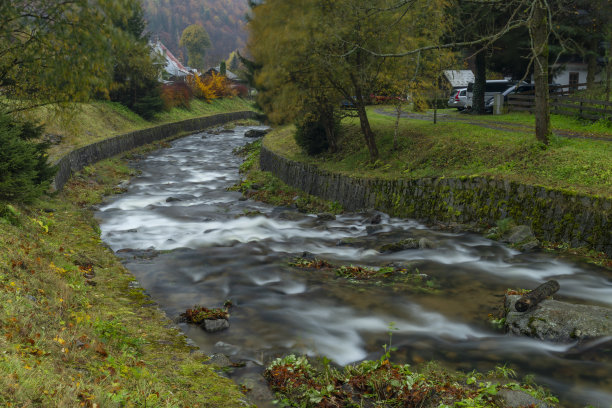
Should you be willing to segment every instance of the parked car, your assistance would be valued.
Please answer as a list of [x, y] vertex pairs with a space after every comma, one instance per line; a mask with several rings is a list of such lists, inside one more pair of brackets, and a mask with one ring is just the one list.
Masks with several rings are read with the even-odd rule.
[[467, 88], [454, 88], [452, 91], [448, 101], [448, 107], [452, 108], [456, 108], [461, 111], [466, 108], [467, 98]]
[[[509, 88], [515, 85], [516, 83], [515, 81], [507, 80], [487, 80], [485, 86], [485, 103], [491, 98], [493, 98], [495, 94], [504, 92]], [[473, 105], [473, 89], [474, 83], [470, 82], [467, 88], [466, 108], [471, 108]]]
[[[502, 92], [504, 103], [507, 103], [509, 95], [514, 93], [519, 94], [526, 93], [531, 94], [535, 94], [535, 84], [531, 83], [522, 83], [510, 86], [509, 88]], [[493, 109], [494, 97], [485, 100], [485, 110], [488, 112], [492, 112]], [[559, 93], [559, 84], [549, 84], [549, 93], [552, 94]]]

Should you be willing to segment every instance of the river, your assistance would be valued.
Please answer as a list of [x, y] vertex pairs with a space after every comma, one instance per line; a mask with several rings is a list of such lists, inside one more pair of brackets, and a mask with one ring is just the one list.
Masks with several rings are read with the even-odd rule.
[[[534, 374], [537, 381], [551, 388], [566, 405], [612, 407], [612, 340], [600, 341], [584, 345], [547, 343], [527, 338], [509, 336], [494, 329], [486, 317], [500, 308], [506, 288], [531, 288], [548, 279], [557, 279], [561, 288], [555, 299], [612, 307], [612, 280], [604, 269], [538, 252], [524, 254], [476, 234], [435, 231], [413, 220], [392, 218], [380, 212], [381, 224], [371, 225], [370, 218], [377, 213], [345, 214], [330, 220], [241, 198], [241, 194], [226, 189], [240, 180], [238, 168], [242, 160], [232, 154], [232, 149], [251, 140], [243, 136], [248, 127], [238, 127], [228, 133], [199, 133], [174, 141], [170, 147], [152, 153], [131, 164], [141, 172], [130, 183], [126, 193], [109, 198], [96, 213], [104, 241], [118, 254], [140, 284], [172, 319], [194, 305], [219, 308], [227, 298], [232, 300], [230, 329], [212, 334], [183, 323], [179, 326], [205, 353], [224, 353], [236, 361], [247, 361], [246, 368], [235, 370], [236, 381], [252, 381], [271, 358], [293, 352], [326, 357], [340, 365], [380, 357], [389, 339], [389, 325], [394, 324], [392, 361], [415, 364], [434, 359], [453, 369], [487, 371], [500, 364], [507, 364], [521, 375]], [[287, 266], [290, 259], [306, 251], [336, 264], [355, 264], [375, 267], [399, 262], [428, 277], [436, 291], [414, 290], [408, 287], [378, 283], [354, 283], [325, 271], [302, 270]], [[408, 238], [427, 238], [436, 244], [435, 249], [414, 249], [384, 254], [376, 250], [381, 244]]]

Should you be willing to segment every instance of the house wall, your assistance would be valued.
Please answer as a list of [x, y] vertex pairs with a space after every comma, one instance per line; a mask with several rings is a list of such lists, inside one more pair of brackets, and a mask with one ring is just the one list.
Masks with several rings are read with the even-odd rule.
[[[563, 68], [563, 69], [556, 74], [553, 79], [553, 82], [562, 85], [569, 85], [570, 72], [575, 72], [579, 73], [579, 78], [578, 83], [587, 83], [587, 64], [581, 63], [567, 63]], [[595, 81], [597, 82], [601, 80], [601, 74], [597, 73], [595, 77]], [[583, 86], [578, 89], [583, 89], [587, 88]]]

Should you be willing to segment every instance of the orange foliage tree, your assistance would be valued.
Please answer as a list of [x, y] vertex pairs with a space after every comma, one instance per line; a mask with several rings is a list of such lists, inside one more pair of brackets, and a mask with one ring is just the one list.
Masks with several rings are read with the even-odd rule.
[[212, 75], [204, 76], [190, 75], [187, 79], [187, 83], [192, 90], [195, 97], [208, 101], [219, 98], [236, 96], [236, 91], [231, 86], [230, 81], [225, 76], [212, 72]]

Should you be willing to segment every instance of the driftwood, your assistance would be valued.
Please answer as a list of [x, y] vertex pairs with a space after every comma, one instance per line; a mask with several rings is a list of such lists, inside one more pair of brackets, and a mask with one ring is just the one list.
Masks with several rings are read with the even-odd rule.
[[516, 301], [515, 305], [515, 309], [519, 312], [524, 312], [531, 308], [535, 306], [543, 300], [550, 296], [559, 290], [560, 286], [558, 282], [554, 280], [550, 280], [542, 284], [533, 290]]

